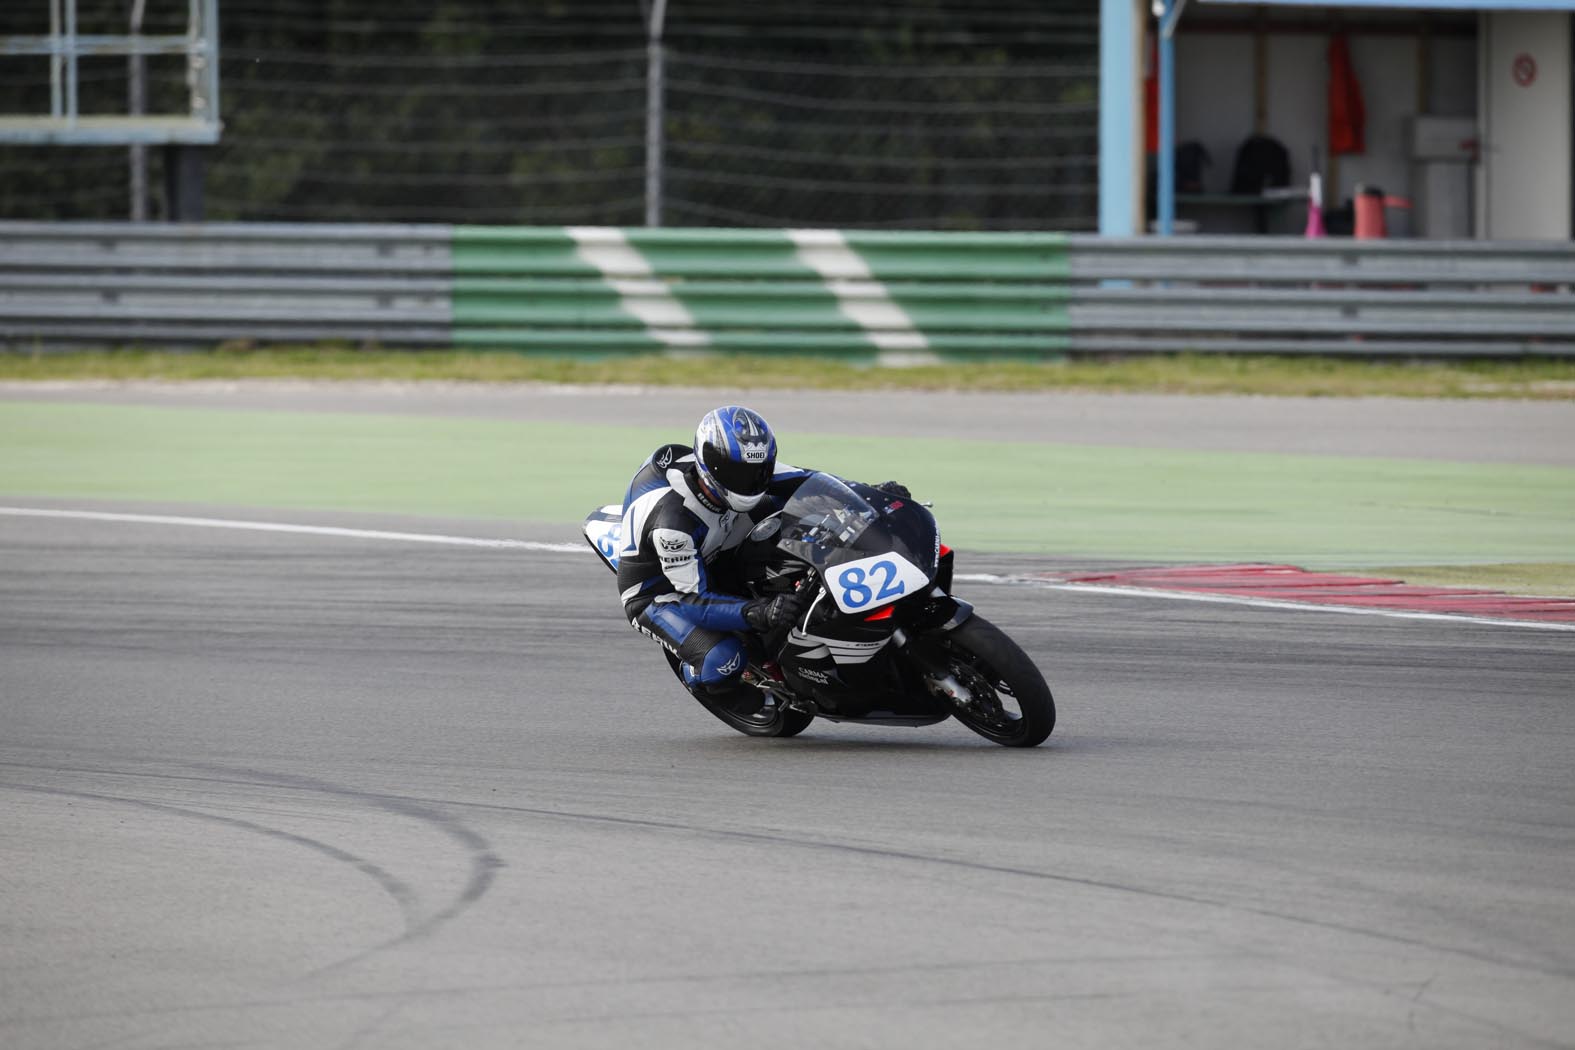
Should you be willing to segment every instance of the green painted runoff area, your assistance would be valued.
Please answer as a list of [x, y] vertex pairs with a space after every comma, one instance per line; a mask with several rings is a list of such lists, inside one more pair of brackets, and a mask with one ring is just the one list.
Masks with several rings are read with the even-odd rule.
[[[1173, 561], [1282, 560], [1308, 566], [1575, 561], [1575, 469], [1261, 453], [1230, 453], [793, 433], [782, 438], [782, 459], [865, 480], [900, 479], [933, 504], [946, 542], [964, 549]], [[561, 524], [568, 539], [592, 507], [617, 500], [641, 459], [662, 442], [687, 438], [686, 430], [400, 416], [0, 402], [0, 497], [16, 506], [31, 496], [490, 518]]]

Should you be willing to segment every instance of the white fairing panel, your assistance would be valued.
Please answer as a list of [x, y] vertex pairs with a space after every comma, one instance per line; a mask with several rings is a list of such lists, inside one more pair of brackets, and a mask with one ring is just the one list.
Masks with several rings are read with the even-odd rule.
[[615, 503], [603, 507], [584, 524], [585, 535], [604, 562], [612, 571], [617, 572], [623, 531], [623, 507]]
[[828, 655], [839, 665], [867, 663], [889, 643], [889, 637], [867, 642], [833, 639], [806, 633], [796, 629], [789, 634], [789, 644], [807, 651], [799, 654], [802, 658], [813, 659]]
[[931, 579], [922, 569], [897, 554], [886, 553], [836, 565], [827, 571], [826, 584], [838, 608], [845, 613], [854, 614], [873, 611], [927, 587]]

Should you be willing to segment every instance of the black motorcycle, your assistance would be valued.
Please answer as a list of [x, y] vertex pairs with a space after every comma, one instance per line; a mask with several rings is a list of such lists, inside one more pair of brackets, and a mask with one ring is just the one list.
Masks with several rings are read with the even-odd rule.
[[[1005, 746], [1034, 747], [1049, 737], [1057, 718], [1051, 691], [1035, 665], [1014, 641], [951, 594], [954, 553], [941, 544], [937, 524], [926, 506], [873, 487], [817, 472], [804, 481], [782, 511], [758, 523], [738, 555], [744, 585], [754, 597], [798, 591], [812, 598], [800, 622], [749, 643], [750, 660], [742, 681], [760, 691], [736, 690], [731, 698], [696, 697], [711, 713], [734, 729], [751, 736], [790, 737], [802, 732], [814, 719], [906, 726], [930, 725], [954, 717], [979, 735]], [[613, 504], [587, 518], [584, 533], [605, 563], [616, 572], [622, 508]], [[677, 657], [668, 652], [669, 663], [682, 680]]]

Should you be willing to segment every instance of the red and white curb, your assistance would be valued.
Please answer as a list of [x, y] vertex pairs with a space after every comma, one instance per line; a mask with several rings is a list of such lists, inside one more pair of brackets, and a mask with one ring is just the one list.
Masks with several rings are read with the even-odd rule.
[[1263, 608], [1334, 612], [1384, 617], [1575, 631], [1575, 599], [1516, 596], [1492, 590], [1411, 585], [1397, 579], [1313, 572], [1291, 565], [1251, 564], [1182, 566], [1064, 573], [1039, 573], [1008, 577], [990, 576], [957, 577], [976, 581], [1027, 584], [1055, 590], [1218, 603]]

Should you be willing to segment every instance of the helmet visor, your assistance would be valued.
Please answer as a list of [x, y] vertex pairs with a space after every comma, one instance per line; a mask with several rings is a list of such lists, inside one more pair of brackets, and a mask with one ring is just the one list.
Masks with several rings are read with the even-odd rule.
[[708, 446], [704, 450], [703, 463], [715, 482], [728, 492], [741, 496], [757, 496], [764, 493], [774, 473], [774, 455], [767, 453], [760, 462], [743, 462], [731, 459], [724, 450]]

